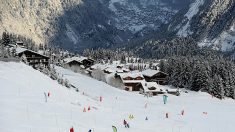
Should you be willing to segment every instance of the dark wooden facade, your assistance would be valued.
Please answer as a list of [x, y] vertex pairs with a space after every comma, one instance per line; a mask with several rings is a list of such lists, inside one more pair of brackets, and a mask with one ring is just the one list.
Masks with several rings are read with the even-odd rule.
[[85, 68], [88, 68], [92, 66], [93, 64], [94, 66], [94, 60], [92, 59], [85, 59], [83, 60], [82, 61], [82, 66], [83, 64]]
[[75, 65], [75, 66], [79, 66], [83, 64], [82, 63], [75, 60], [73, 60], [67, 63], [70, 67], [71, 67]]
[[125, 83], [124, 86], [125, 84], [125, 89], [126, 91], [130, 91], [130, 87], [131, 89], [131, 91], [141, 91], [139, 90], [143, 87], [139, 84], [142, 84], [140, 82], [138, 83]]
[[39, 65], [44, 65], [42, 66], [48, 67], [49, 65], [49, 57], [42, 55], [30, 50], [25, 50], [25, 51], [18, 53], [18, 56], [22, 58], [23, 58], [24, 61], [28, 61], [25, 63], [27, 63], [31, 66], [35, 68], [38, 68]]
[[141, 81], [145, 79], [144, 78], [140, 76], [133, 78], [129, 76], [124, 78], [123, 79], [125, 87], [125, 90], [130, 91], [140, 91], [141, 87], [142, 89]]
[[167, 74], [163, 72], [160, 72], [156, 73], [156, 74], [152, 76], [148, 76], [144, 75], [145, 80], [148, 82], [156, 82], [161, 85], [166, 85], [167, 83], [168, 74]]

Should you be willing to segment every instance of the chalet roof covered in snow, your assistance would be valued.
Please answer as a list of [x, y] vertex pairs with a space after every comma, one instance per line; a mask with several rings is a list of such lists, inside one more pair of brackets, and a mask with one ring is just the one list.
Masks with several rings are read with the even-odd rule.
[[141, 72], [135, 73], [131, 73], [133, 72], [129, 73], [126, 73], [121, 75], [122, 78], [130, 77], [133, 78], [141, 77], [144, 78]]
[[149, 77], [153, 76], [161, 71], [157, 70], [148, 69], [143, 71], [142, 72], [142, 73], [144, 76], [148, 76]]
[[27, 51], [40, 55], [44, 57], [49, 58], [49, 57], [44, 55], [31, 50], [25, 48], [17, 47], [16, 50], [16, 54], [20, 54], [26, 51]]
[[[155, 82], [141, 82], [143, 88], [145, 92], [152, 91], [157, 92], [161, 92], [166, 90], [164, 89], [162, 89], [161, 86], [160, 86]], [[155, 88], [157, 89], [152, 89], [151, 91], [151, 88]]]
[[68, 63], [72, 61], [82, 62], [84, 60], [89, 58], [81, 56], [80, 57], [76, 57], [66, 58], [64, 59], [65, 63]]
[[91, 66], [91, 68], [97, 70], [98, 69], [103, 70], [108, 67], [106, 66], [108, 65], [99, 64], [95, 64]]
[[[128, 72], [130, 73], [118, 73], [119, 77], [120, 76], [123, 83], [138, 83], [145, 82], [144, 78], [142, 74], [140, 72], [136, 73]], [[123, 79], [128, 77], [135, 78], [140, 77], [144, 79], [140, 80], [131, 80], [133, 79], [129, 80], [125, 80]]]
[[158, 70], [147, 69], [147, 70], [142, 71], [142, 73], [144, 76], [151, 77], [157, 74], [158, 73], [162, 73], [167, 74]]
[[23, 52], [29, 49], [19, 47], [17, 48], [16, 49], [16, 54], [22, 53]]

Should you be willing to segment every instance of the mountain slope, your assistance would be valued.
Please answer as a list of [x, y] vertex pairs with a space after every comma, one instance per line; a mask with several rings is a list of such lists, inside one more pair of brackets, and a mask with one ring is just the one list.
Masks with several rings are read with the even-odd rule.
[[235, 1], [233, 0], [196, 0], [195, 2], [190, 5], [188, 9], [184, 10], [183, 9], [180, 13], [176, 14], [175, 19], [172, 20], [169, 25], [167, 29], [167, 32], [174, 32], [177, 36], [181, 36], [185, 37], [187, 36], [191, 36], [197, 39], [200, 43], [200, 45], [204, 45], [206, 46], [210, 45], [214, 45], [218, 48], [220, 48], [223, 50], [231, 49], [231, 47], [233, 47], [235, 41], [234, 36], [235, 38], [234, 31], [234, 26], [235, 22], [234, 18], [235, 10]]
[[75, 51], [81, 51], [86, 48], [97, 48], [99, 47], [110, 48], [121, 43], [127, 42], [136, 37], [142, 37], [147, 36], [157, 30], [160, 25], [168, 22], [173, 15], [180, 9], [188, 5], [193, 0], [183, 0], [179, 1], [171, 0], [130, 0], [126, 1], [120, 0], [57, 0], [53, 1], [45, 0], [34, 0], [29, 1], [19, 0], [18, 1], [12, 0], [0, 0], [0, 34], [4, 31], [21, 35], [31, 38], [37, 43], [50, 44]]
[[[55, 30], [52, 26], [54, 26], [52, 24], [58, 16], [62, 15], [64, 11], [63, 6], [69, 4], [64, 1], [58, 0], [51, 1], [49, 0], [29, 0], [31, 1], [20, 0], [14, 1], [16, 0], [1, 0], [0, 3], [0, 33], [4, 32], [2, 31], [7, 31], [11, 33], [19, 34], [32, 39], [37, 43], [44, 43], [54, 34]], [[79, 0], [70, 0], [70, 5], [76, 5], [81, 3], [81, 1]]]
[[[155, 132], [156, 130], [165, 132], [186, 131], [195, 131], [206, 132], [210, 131], [217, 132], [233, 130], [233, 122], [235, 109], [234, 100], [227, 99], [223, 100], [219, 100], [215, 98], [211, 98], [208, 94], [202, 93], [189, 92], [188, 94], [184, 93], [179, 97], [168, 95], [168, 102], [165, 106], [162, 101], [162, 96], [150, 98], [146, 98], [141, 95], [120, 90], [112, 87], [104, 83], [59, 67], [56, 68], [60, 75], [67, 79], [75, 86], [79, 88], [80, 92], [78, 93], [73, 90], [63, 87], [48, 77], [28, 66], [22, 63], [12, 63], [0, 62], [0, 82], [1, 86], [0, 93], [0, 130], [6, 132], [23, 132], [32, 131], [37, 132], [48, 131], [52, 132], [67, 131], [73, 126], [76, 131], [87, 131], [91, 129], [97, 132], [108, 132], [112, 131], [112, 125], [116, 126], [119, 132]], [[50, 92], [51, 94], [46, 104], [43, 92]], [[123, 119], [126, 119], [130, 124], [129, 130], [123, 126]], [[88, 108], [88, 106], [92, 107], [90, 112], [83, 112], [84, 107]], [[131, 120], [128, 119], [129, 114], [133, 114], [135, 119]], [[179, 115], [182, 109], [186, 110], [184, 116]], [[165, 112], [169, 112], [169, 118], [165, 119]], [[99, 102], [99, 96], [103, 96], [103, 101]], [[144, 120], [148, 115], [148, 121]], [[207, 111], [207, 115], [202, 113]]]

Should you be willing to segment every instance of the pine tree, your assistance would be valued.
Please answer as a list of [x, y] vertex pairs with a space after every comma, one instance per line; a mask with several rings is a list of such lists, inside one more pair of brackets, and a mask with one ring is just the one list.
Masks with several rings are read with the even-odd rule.
[[10, 42], [10, 38], [8, 33], [4, 32], [3, 31], [2, 38], [2, 44], [5, 46], [9, 44]]
[[159, 66], [159, 70], [163, 72], [167, 71], [166, 70], [165, 68], [165, 64], [164, 60], [160, 60]]
[[191, 82], [191, 90], [197, 91], [207, 89], [207, 88], [209, 85], [208, 81], [208, 77], [207, 73], [205, 69], [202, 65], [197, 65], [194, 69], [192, 73]]
[[223, 84], [222, 79], [220, 76], [216, 75], [214, 77], [213, 87], [214, 87], [212, 91], [213, 95], [218, 98], [222, 99], [224, 96], [224, 88]]

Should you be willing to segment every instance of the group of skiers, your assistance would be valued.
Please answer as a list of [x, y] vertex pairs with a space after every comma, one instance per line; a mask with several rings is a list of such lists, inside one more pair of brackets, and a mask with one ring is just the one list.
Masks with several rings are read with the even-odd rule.
[[[70, 132], [74, 132], [74, 128], [72, 126], [70, 129]], [[91, 128], [90, 130], [89, 128], [88, 132], [92, 132]]]
[[87, 109], [87, 111], [85, 107], [84, 106], [83, 112], [89, 112], [91, 110], [90, 105]]

